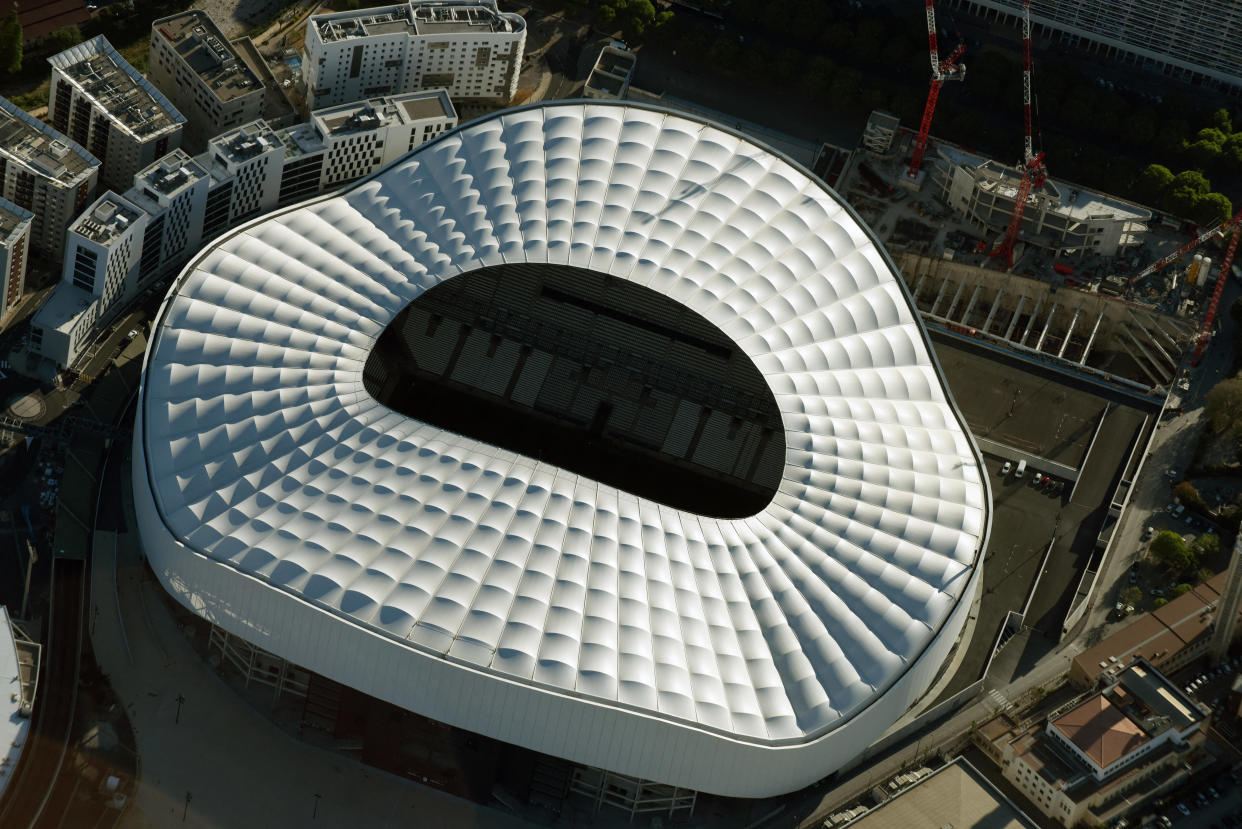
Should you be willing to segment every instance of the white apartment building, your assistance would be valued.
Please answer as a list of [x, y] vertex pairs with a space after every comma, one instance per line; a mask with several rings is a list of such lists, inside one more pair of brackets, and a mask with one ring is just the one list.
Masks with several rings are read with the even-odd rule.
[[0, 97], [0, 197], [8, 200], [34, 214], [31, 244], [52, 261], [61, 262], [66, 228], [94, 197], [101, 162], [76, 142], [21, 110], [6, 99]]
[[209, 142], [207, 151], [196, 159], [209, 173], [211, 179], [205, 205], [202, 241], [207, 242], [226, 230], [252, 217], [277, 207], [285, 148], [276, 132], [264, 120], [258, 120], [217, 136]]
[[[1026, 243], [1080, 255], [1089, 253], [1112, 256], [1141, 241], [1152, 215], [1146, 208], [1119, 198], [1047, 179], [1042, 187], [1031, 190], [1023, 216], [1019, 238]], [[1009, 226], [1021, 177], [1015, 169], [938, 140], [930, 178], [932, 187], [941, 201], [974, 226], [988, 239], [998, 238]]]
[[7, 200], [0, 198], [0, 281], [0, 319], [6, 317], [23, 294], [29, 251], [30, 239], [34, 216], [31, 212]]
[[312, 16], [307, 27], [303, 68], [308, 104], [312, 109], [347, 103], [371, 97], [396, 94], [444, 86], [453, 100], [508, 104], [516, 93], [527, 28], [521, 15], [499, 12], [494, 0], [447, 0], [411, 3]]
[[138, 269], [148, 217], [145, 211], [109, 190], [73, 223], [66, 236], [65, 257], [61, 280], [32, 320], [30, 343], [33, 351], [59, 367], [69, 367], [93, 340], [99, 324], [136, 288]]
[[127, 188], [137, 172], [179, 146], [186, 118], [120, 55], [103, 36], [97, 36], [49, 58], [52, 67], [48, 117], [54, 127], [86, 148], [101, 161], [100, 180], [102, 186], [119, 192]]
[[145, 211], [150, 217], [145, 230], [138, 276], [138, 287], [179, 269], [189, 257], [200, 249], [208, 194], [211, 180], [209, 172], [200, 162], [178, 149], [141, 171], [134, 177], [133, 186], [124, 194], [128, 200]]
[[[1035, 37], [1047, 37], [1080, 51], [1090, 51], [1195, 84], [1206, 82], [1242, 96], [1242, 4], [1234, 0], [1175, 0], [1166, 3], [1149, 0], [1030, 0], [1031, 16]], [[948, 0], [949, 5], [1013, 27], [1020, 26], [1022, 0]]]
[[148, 73], [151, 80], [187, 119], [183, 144], [192, 152], [200, 152], [211, 137], [261, 117], [263, 113], [266, 91], [261, 79], [226, 38], [207, 13], [194, 8], [153, 22], [152, 29]]
[[459, 118], [445, 89], [437, 89], [373, 99], [314, 111], [308, 123], [278, 131], [285, 148], [279, 204], [289, 204], [338, 187], [372, 173], [401, 157], [416, 147], [456, 127]]

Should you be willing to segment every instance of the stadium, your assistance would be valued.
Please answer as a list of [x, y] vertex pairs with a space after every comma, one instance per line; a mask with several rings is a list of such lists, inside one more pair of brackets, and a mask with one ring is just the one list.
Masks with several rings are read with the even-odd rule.
[[566, 102], [503, 111], [460, 127], [347, 190], [266, 215], [213, 241], [185, 268], [152, 325], [135, 428], [134, 491], [140, 535], [154, 573], [173, 597], [207, 622], [299, 666], [424, 717], [573, 762], [713, 794], [758, 798], [799, 789], [842, 767], [872, 743], [929, 689], [961, 635], [979, 583], [991, 501], [979, 454], [948, 392], [924, 330], [888, 256], [847, 205], [802, 168], [718, 124], [627, 102]]

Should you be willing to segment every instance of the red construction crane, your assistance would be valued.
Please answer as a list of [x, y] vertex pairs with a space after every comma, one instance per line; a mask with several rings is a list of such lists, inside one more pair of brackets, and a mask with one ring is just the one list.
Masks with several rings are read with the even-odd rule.
[[1023, 18], [1022, 33], [1024, 60], [1023, 71], [1024, 151], [1021, 165], [1022, 175], [1009, 225], [1005, 235], [992, 252], [992, 257], [1004, 257], [1007, 269], [1013, 268], [1013, 248], [1020, 230], [1023, 215], [1027, 206], [1027, 199], [1032, 189], [1042, 186], [1047, 177], [1043, 153], [1035, 154], [1033, 147], [1031, 31], [1029, 0], [1023, 0]]
[[930, 127], [942, 83], [946, 81], [965, 79], [966, 66], [957, 62], [964, 52], [965, 46], [961, 43], [944, 62], [939, 60], [936, 28], [933, 4], [934, 0], [925, 0], [926, 13], [932, 73], [928, 95], [910, 166], [906, 174], [909, 179], [915, 180], [918, 176], [928, 141]]
[[1201, 243], [1219, 234], [1223, 236], [1231, 226], [1238, 222], [1240, 215], [1214, 226], [1208, 230], [1201, 233], [1174, 252], [1167, 255], [1131, 277], [1129, 281], [1131, 285], [1155, 273], [1194, 250]]
[[1223, 231], [1232, 226], [1233, 232], [1220, 267], [1208, 308], [1198, 334], [1198, 338], [1191, 362], [1192, 366], [1198, 365], [1210, 339], [1210, 331], [1216, 315], [1220, 301], [1242, 233], [1242, 210], [1219, 228]]

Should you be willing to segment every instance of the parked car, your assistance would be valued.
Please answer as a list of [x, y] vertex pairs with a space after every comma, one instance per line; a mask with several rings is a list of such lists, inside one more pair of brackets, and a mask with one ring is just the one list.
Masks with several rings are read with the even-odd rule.
[[1149, 540], [1154, 534], [1154, 526], [1148, 525], [1145, 529], [1142, 538], [1143, 542]]
[[1184, 816], [1188, 816], [1191, 814], [1191, 810], [1183, 803], [1178, 803], [1176, 807], [1180, 813]]
[[1160, 588], [1152, 588], [1150, 591], [1150, 595], [1160, 597], [1164, 597], [1164, 590]]
[[1041, 473], [1035, 472], [1031, 480], [1032, 486], [1038, 487], [1044, 479], [1044, 477]]
[[1012, 468], [1012, 463], [1009, 461], [1005, 461], [1000, 471], [1000, 476], [1007, 476], [1010, 472]]

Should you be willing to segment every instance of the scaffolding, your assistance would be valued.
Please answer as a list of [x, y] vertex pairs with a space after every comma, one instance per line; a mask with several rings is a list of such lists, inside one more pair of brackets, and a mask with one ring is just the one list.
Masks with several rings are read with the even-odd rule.
[[687, 817], [692, 816], [697, 797], [697, 791], [620, 774], [593, 767], [578, 766], [574, 769], [570, 785], [571, 792], [584, 795], [593, 800], [595, 813], [605, 805], [627, 812], [632, 820], [638, 814], [665, 813], [670, 819], [677, 812], [685, 812]]
[[274, 699], [278, 700], [287, 694], [301, 698], [307, 697], [310, 680], [310, 672], [212, 624], [209, 636], [209, 653], [218, 654], [222, 662], [226, 662], [238, 670], [244, 678], [246, 687], [254, 683], [274, 688]]

